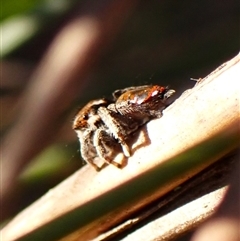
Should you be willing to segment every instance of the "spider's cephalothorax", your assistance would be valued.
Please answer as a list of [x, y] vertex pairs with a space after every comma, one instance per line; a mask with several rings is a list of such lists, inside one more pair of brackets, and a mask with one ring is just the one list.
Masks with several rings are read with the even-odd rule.
[[131, 134], [139, 129], [139, 127], [154, 118], [158, 118], [162, 116], [162, 111], [167, 105], [166, 100], [176, 92], [168, 88], [156, 85], [146, 85], [144, 86], [131, 87], [113, 92], [113, 100], [100, 99], [91, 101], [77, 113], [73, 123], [73, 128], [77, 133], [81, 147], [81, 153], [84, 160], [95, 167], [96, 171], [102, 168], [94, 163], [94, 159], [97, 157], [101, 158], [104, 162], [113, 164], [118, 167], [121, 167], [121, 165], [113, 161], [111, 157], [112, 152], [114, 152], [116, 145], [121, 145], [124, 154], [127, 158], [131, 155], [131, 151], [126, 142], [126, 141]]

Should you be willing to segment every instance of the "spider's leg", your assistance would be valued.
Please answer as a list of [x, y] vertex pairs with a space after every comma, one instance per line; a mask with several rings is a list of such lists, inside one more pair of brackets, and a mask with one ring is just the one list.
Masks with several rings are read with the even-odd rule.
[[113, 153], [114, 147], [117, 144], [113, 137], [108, 134], [104, 129], [97, 129], [95, 133], [94, 132], [93, 141], [94, 145], [96, 148], [97, 153], [99, 157], [105, 161], [106, 163], [111, 164], [119, 168], [123, 167], [122, 166], [122, 165], [114, 161], [110, 156], [112, 151]]
[[80, 131], [76, 130], [77, 133], [79, 138], [80, 144], [81, 155], [84, 160], [91, 165], [97, 170], [95, 171], [100, 171], [101, 168], [96, 164], [94, 163], [94, 159], [97, 155], [97, 152], [93, 144], [93, 131], [88, 131], [83, 133]]
[[101, 119], [107, 127], [110, 132], [115, 139], [118, 140], [122, 147], [125, 156], [127, 157], [131, 156], [131, 152], [130, 149], [125, 140], [128, 136], [131, 133], [137, 129], [137, 124], [132, 121], [124, 116], [120, 114], [108, 109], [104, 107], [100, 107], [98, 110], [98, 114], [101, 118]]

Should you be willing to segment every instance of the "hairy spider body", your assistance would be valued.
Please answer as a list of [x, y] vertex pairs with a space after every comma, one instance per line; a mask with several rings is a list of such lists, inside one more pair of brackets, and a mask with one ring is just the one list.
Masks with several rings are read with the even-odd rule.
[[126, 142], [130, 135], [139, 129], [139, 127], [154, 118], [158, 118], [162, 116], [162, 110], [167, 107], [166, 100], [176, 92], [167, 87], [163, 87], [156, 85], [144, 85], [146, 86], [131, 87], [113, 92], [113, 100], [99, 99], [91, 101], [78, 112], [73, 123], [73, 129], [77, 132], [81, 147], [81, 152], [83, 159], [94, 167], [98, 171], [102, 168], [94, 163], [94, 159], [97, 157], [101, 158], [104, 162], [120, 167], [122, 166], [112, 160], [111, 155], [117, 145], [121, 145], [124, 155], [128, 158], [131, 154], [130, 149]]

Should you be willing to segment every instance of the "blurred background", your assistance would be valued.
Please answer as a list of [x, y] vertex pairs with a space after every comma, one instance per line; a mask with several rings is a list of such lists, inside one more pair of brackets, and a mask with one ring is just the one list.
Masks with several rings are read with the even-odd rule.
[[[76, 90], [70, 99], [67, 90], [58, 91], [59, 106], [64, 106], [59, 113], [52, 117], [46, 112], [47, 117], [54, 120], [49, 128], [51, 132], [51, 137], [44, 145], [33, 150], [34, 146], [27, 145], [32, 151], [25, 160], [17, 179], [8, 209], [3, 218], [5, 220], [13, 216], [67, 177], [80, 168], [84, 164], [80, 157], [78, 140], [74, 132], [71, 128], [73, 118], [78, 109], [91, 99], [111, 96], [112, 92], [116, 89], [137, 85], [150, 84], [168, 85], [177, 91], [176, 99], [185, 90], [193, 87], [195, 83], [189, 78], [203, 78], [221, 64], [238, 54], [239, 50], [239, 2], [232, 0], [175, 1], [139, 0], [129, 7], [130, 11], [120, 12], [121, 25], [113, 21], [115, 31], [112, 37], [106, 37], [107, 41], [101, 43], [102, 49], [101, 54], [96, 56], [89, 54], [89, 61], [93, 60], [93, 64], [89, 64], [84, 76], [79, 72], [79, 84], [69, 81], [69, 86]], [[16, 131], [25, 115], [35, 115], [38, 111], [38, 107], [34, 108], [34, 99], [30, 98], [37, 89], [31, 82], [38, 82], [34, 76], [38, 75], [39, 64], [43, 65], [51, 45], [63, 28], [69, 24], [73, 19], [94, 13], [93, 9], [101, 9], [101, 2], [82, 0], [77, 1], [61, 0], [57, 1], [51, 0], [42, 1], [38, 0], [2, 0], [1, 13], [2, 44], [1, 49], [1, 86], [0, 90], [1, 110], [1, 144], [6, 155], [1, 156], [1, 163], [5, 160], [8, 153], [14, 152], [14, 146], [19, 145], [14, 135], [22, 135], [27, 140], [32, 138], [26, 127], [21, 133], [26, 133], [26, 136]], [[53, 97], [55, 93], [51, 83], [44, 81], [44, 88], [38, 89], [35, 95], [40, 95], [42, 99], [48, 99], [49, 95], [45, 88], [51, 91]], [[34, 126], [44, 121], [44, 111], [40, 110], [43, 116], [38, 122], [33, 121], [28, 124]], [[39, 144], [48, 138], [47, 134], [39, 139]], [[68, 44], [63, 50], [68, 53]], [[110, 13], [104, 10], [102, 16]], [[44, 127], [40, 132], [49, 131]], [[31, 108], [26, 107], [32, 101]], [[64, 62], [64, 58], [56, 61]], [[18, 152], [12, 155], [19, 156]], [[54, 124], [57, 118], [58, 123]], [[5, 170], [1, 169], [2, 174]]]

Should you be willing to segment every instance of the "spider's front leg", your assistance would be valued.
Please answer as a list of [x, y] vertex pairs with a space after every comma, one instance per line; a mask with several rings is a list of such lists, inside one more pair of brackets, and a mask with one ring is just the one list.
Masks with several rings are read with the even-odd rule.
[[[111, 105], [107, 108], [105, 107], [100, 107], [98, 110], [98, 115], [99, 115], [111, 134], [121, 145], [125, 156], [128, 157], [132, 154], [131, 153], [130, 149], [125, 140], [126, 140], [130, 133], [134, 132], [138, 127], [138, 124], [134, 121], [122, 115], [116, 111], [114, 111], [114, 107], [115, 106]], [[109, 109], [109, 108], [113, 108], [113, 110]]]
[[95, 171], [99, 171], [102, 169], [98, 165], [94, 163], [94, 159], [98, 156], [98, 154], [94, 146], [93, 139], [94, 131], [90, 131], [90, 130], [83, 132], [79, 131], [81, 130], [76, 130], [77, 134], [79, 138], [80, 144], [81, 155], [84, 160], [85, 161], [91, 165], [97, 170]]

